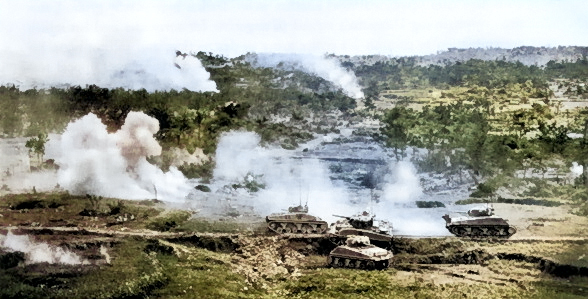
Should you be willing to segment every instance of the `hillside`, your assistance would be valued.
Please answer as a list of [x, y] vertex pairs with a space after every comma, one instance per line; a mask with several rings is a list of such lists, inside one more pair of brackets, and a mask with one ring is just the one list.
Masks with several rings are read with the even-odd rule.
[[[249, 53], [233, 58], [202, 52], [176, 54], [176, 61], [187, 57], [199, 60], [218, 91], [154, 90], [89, 85], [21, 90], [17, 85], [0, 86], [0, 174], [0, 279], [8, 286], [0, 290], [1, 298], [409, 298], [469, 297], [488, 298], [583, 298], [587, 296], [588, 165], [586, 161], [588, 77], [587, 47], [455, 49], [423, 57], [349, 56], [319, 56]], [[393, 225], [391, 242], [379, 245], [394, 254], [390, 268], [376, 271], [334, 268], [327, 263], [329, 252], [347, 239], [339, 234], [281, 235], [268, 231], [265, 216], [305, 202], [311, 214], [330, 224], [344, 216], [368, 211]], [[511, 238], [456, 237], [448, 230], [441, 215], [464, 215], [469, 208], [492, 203], [497, 214], [518, 230]], [[190, 66], [169, 64], [174, 73]]]

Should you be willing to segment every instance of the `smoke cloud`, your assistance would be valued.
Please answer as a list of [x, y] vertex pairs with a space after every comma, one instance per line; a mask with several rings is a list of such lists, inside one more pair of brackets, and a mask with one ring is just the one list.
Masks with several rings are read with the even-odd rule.
[[[357, 190], [351, 186], [331, 178], [332, 174], [329, 169], [329, 163], [308, 155], [301, 155], [299, 150], [294, 151], [260, 146], [260, 136], [251, 132], [228, 132], [221, 137], [216, 154], [216, 165], [212, 187], [218, 192], [224, 192], [227, 186], [243, 181], [244, 177], [254, 178], [265, 185], [265, 188], [250, 194], [235, 194], [237, 202], [247, 205], [252, 205], [260, 215], [282, 212], [291, 206], [308, 201], [309, 213], [331, 223], [339, 220], [333, 214], [350, 216], [369, 209], [376, 214], [376, 219], [390, 221], [394, 227], [395, 234], [406, 235], [448, 235], [441, 217], [447, 211], [443, 209], [418, 209], [414, 203], [424, 196], [420, 182], [420, 178], [412, 164], [406, 161], [396, 162], [391, 157], [389, 164], [382, 169], [382, 188], [379, 202], [371, 202], [370, 193], [367, 189]], [[313, 148], [312, 144], [320, 144], [321, 138], [329, 139], [328, 135], [301, 146]]]
[[350, 211], [347, 190], [342, 186], [335, 186], [329, 177], [329, 169], [317, 159], [295, 157], [294, 152], [278, 148], [263, 147], [259, 145], [260, 137], [255, 133], [234, 131], [225, 134], [220, 138], [216, 153], [216, 165], [213, 185], [218, 190], [222, 190], [223, 186], [229, 185], [242, 180], [246, 176], [253, 176], [266, 187], [248, 197], [240, 197], [246, 204], [250, 204], [262, 215], [281, 212], [291, 206], [308, 203], [310, 213], [330, 222], [335, 220], [332, 214], [343, 214]]
[[[166, 38], [166, 31], [170, 34], [174, 33], [172, 26], [173, 15], [164, 15], [161, 9], [166, 7], [167, 3], [129, 3], [106, 1], [0, 1], [0, 85], [14, 84], [22, 89], [56, 87], [93, 84], [106, 88], [145, 89], [150, 92], [157, 90], [180, 90], [184, 88], [194, 91], [216, 91], [216, 84], [209, 79], [210, 75], [202, 66], [199, 60], [192, 56], [176, 56], [176, 51], [200, 50], [198, 44], [187, 44], [178, 34], [172, 39]], [[163, 27], [159, 22], [163, 18], [170, 23]]]
[[337, 86], [343, 89], [346, 95], [353, 98], [358, 99], [365, 97], [354, 73], [341, 67], [340, 62], [335, 58], [323, 56], [296, 54], [269, 54], [261, 53], [246, 57], [252, 64], [264, 67], [277, 67], [279, 64], [282, 67], [298, 70], [313, 74], [333, 83]]
[[0, 247], [13, 251], [19, 251], [25, 253], [26, 259], [26, 263], [42, 263], [44, 262], [54, 264], [56, 263], [73, 265], [77, 264], [81, 264], [88, 261], [83, 261], [77, 254], [59, 247], [53, 247], [46, 243], [38, 243], [33, 241], [26, 235], [14, 235], [9, 231], [6, 236], [0, 235]]
[[186, 89], [194, 91], [217, 91], [215, 82], [209, 80], [210, 75], [203, 67], [198, 59], [192, 56], [182, 57], [177, 57], [173, 48], [163, 49], [147, 48], [140, 52], [133, 52], [125, 50], [98, 49], [82, 48], [71, 50], [62, 49], [58, 46], [48, 45], [48, 52], [38, 53], [32, 53], [25, 48], [12, 51], [0, 48], [0, 55], [5, 58], [0, 61], [0, 85], [14, 84], [22, 90], [34, 88], [65, 87], [78, 85], [82, 86], [94, 84], [106, 88], [145, 89], [149, 92]]
[[384, 201], [391, 203], [402, 203], [413, 202], [422, 195], [422, 190], [418, 176], [414, 167], [410, 162], [403, 161], [395, 163], [390, 168], [394, 171], [389, 183], [385, 184], [383, 189], [384, 195], [383, 197]]
[[415, 201], [421, 200], [425, 200], [419, 176], [413, 164], [406, 161], [399, 161], [401, 162], [391, 164], [390, 168], [392, 175], [388, 178], [383, 188], [383, 193], [382, 200], [377, 206], [378, 215], [385, 219], [392, 219], [395, 231], [401, 234], [407, 235], [424, 236], [445, 235], [449, 234], [446, 229], [441, 216], [446, 213], [446, 209], [434, 208], [436, 209], [423, 209], [415, 206]]
[[106, 127], [95, 114], [89, 114], [69, 124], [59, 140], [50, 141], [47, 156], [54, 159], [60, 166], [58, 173], [58, 183], [64, 188], [74, 194], [89, 194], [126, 199], [144, 199], [155, 198], [156, 191], [158, 199], [169, 201], [183, 201], [190, 188], [186, 179], [180, 171], [173, 167], [166, 173], [146, 160], [147, 156], [156, 156], [161, 154], [161, 148], [153, 136], [159, 129], [159, 124], [157, 120], [141, 112], [130, 112], [120, 130], [112, 134], [107, 132]]

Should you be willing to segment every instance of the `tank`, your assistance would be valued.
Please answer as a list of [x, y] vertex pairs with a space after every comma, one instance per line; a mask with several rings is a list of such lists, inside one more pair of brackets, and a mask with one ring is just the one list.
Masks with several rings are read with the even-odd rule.
[[490, 238], [491, 237], [508, 238], [517, 232], [515, 227], [509, 225], [507, 220], [494, 215], [494, 209], [491, 205], [484, 207], [480, 207], [469, 210], [466, 215], [454, 217], [451, 217], [447, 214], [441, 217], [446, 221], [446, 227], [449, 231], [451, 233], [459, 237]]
[[392, 241], [392, 227], [389, 222], [381, 220], [375, 220], [375, 216], [367, 211], [349, 217], [348, 216], [332, 215], [343, 219], [331, 224], [331, 233], [344, 238], [352, 235], [367, 236], [372, 244], [388, 249]]
[[279, 234], [323, 234], [327, 232], [328, 227], [328, 223], [318, 217], [308, 214], [308, 206], [298, 205], [300, 206], [289, 207], [287, 213], [277, 213], [266, 216], [266, 221], [268, 229]]
[[339, 246], [332, 250], [329, 254], [327, 262], [329, 266], [336, 268], [351, 268], [372, 270], [377, 269], [379, 270], [388, 268], [388, 267], [393, 256], [392, 252], [382, 248], [370, 244], [370, 239], [366, 236], [349, 236], [346, 241], [346, 245]]

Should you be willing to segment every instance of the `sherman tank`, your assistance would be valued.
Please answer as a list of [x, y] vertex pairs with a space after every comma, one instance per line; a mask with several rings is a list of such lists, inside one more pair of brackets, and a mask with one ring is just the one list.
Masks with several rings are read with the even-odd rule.
[[[343, 218], [332, 224], [330, 229], [332, 234], [336, 235], [336, 236], [345, 238], [352, 235], [367, 236], [373, 245], [374, 244], [384, 248], [389, 248], [392, 241], [392, 235], [391, 233], [392, 227], [389, 222], [381, 220], [375, 220], [375, 215], [365, 211], [364, 212], [350, 217], [346, 216], [334, 215], [332, 216]], [[342, 243], [340, 240], [338, 243]]]
[[446, 221], [446, 227], [449, 231], [451, 233], [459, 237], [488, 238], [491, 237], [508, 238], [517, 232], [516, 228], [508, 224], [507, 220], [494, 215], [494, 210], [492, 206], [486, 206], [472, 209], [467, 212], [467, 215], [452, 217], [447, 214], [441, 217]]
[[351, 268], [372, 270], [375, 269], [384, 269], [388, 267], [393, 256], [392, 252], [387, 250], [370, 244], [369, 238], [366, 236], [349, 236], [346, 241], [346, 245], [339, 246], [332, 250], [329, 254], [327, 262], [329, 266], [337, 268]]
[[328, 227], [328, 223], [318, 217], [308, 214], [308, 206], [298, 205], [300, 206], [289, 207], [288, 212], [286, 213], [277, 213], [266, 216], [266, 221], [268, 229], [279, 234], [323, 234], [327, 232]]

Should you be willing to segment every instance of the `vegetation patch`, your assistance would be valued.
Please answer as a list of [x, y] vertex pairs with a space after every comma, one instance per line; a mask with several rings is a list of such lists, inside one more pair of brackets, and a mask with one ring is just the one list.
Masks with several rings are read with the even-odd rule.
[[563, 205], [561, 202], [551, 200], [527, 198], [523, 199], [504, 198], [500, 197], [496, 199], [483, 199], [471, 198], [463, 200], [459, 200], [454, 203], [457, 205], [478, 204], [495, 203], [503, 203], [525, 205], [534, 205], [538, 206], [555, 207]]
[[437, 201], [416, 201], [416, 204], [418, 208], [433, 208], [446, 207], [444, 203]]
[[194, 218], [183, 222], [174, 229], [174, 231], [191, 232], [200, 232], [223, 233], [234, 233], [257, 232], [265, 232], [266, 228], [266, 223], [242, 223], [231, 221], [211, 221], [206, 219], [200, 218]]
[[25, 261], [25, 254], [22, 252], [17, 251], [15, 252], [5, 252], [7, 253], [0, 252], [0, 269], [6, 269], [18, 266], [21, 263]]
[[211, 192], [211, 191], [210, 187], [209, 187], [205, 185], [198, 185], [194, 188], [197, 190], [204, 192]]
[[174, 211], [170, 211], [158, 217], [152, 219], [146, 224], [146, 228], [157, 231], [166, 232], [176, 228], [181, 225], [190, 218], [192, 214], [187, 211], [177, 210]]

